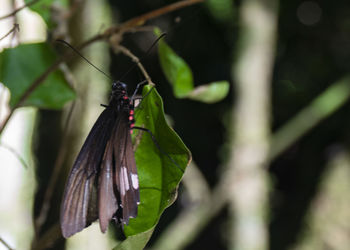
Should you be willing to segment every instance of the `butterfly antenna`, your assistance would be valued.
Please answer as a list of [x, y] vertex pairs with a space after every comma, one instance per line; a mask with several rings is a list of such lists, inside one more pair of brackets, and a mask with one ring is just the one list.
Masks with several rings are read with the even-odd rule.
[[[140, 62], [147, 56], [148, 56], [151, 51], [154, 47], [159, 41], [161, 39], [166, 36], [166, 33], [162, 33], [152, 44], [146, 52], [145, 55], [138, 61]], [[137, 63], [134, 63], [119, 79], [121, 80], [137, 66]]]
[[112, 77], [111, 77], [103, 71], [97, 67], [93, 64], [84, 56], [75, 48], [70, 44], [67, 42], [63, 40], [59, 39], [57, 39], [56, 42], [58, 42], [62, 43], [73, 50], [76, 54], [77, 54], [82, 58], [89, 64], [97, 70], [113, 81]]

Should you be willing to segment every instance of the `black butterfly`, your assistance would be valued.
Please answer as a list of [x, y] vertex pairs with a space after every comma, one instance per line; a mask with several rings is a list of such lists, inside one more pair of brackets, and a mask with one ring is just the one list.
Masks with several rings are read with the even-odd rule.
[[102, 233], [107, 230], [109, 222], [114, 218], [124, 224], [129, 224], [129, 218], [136, 218], [140, 201], [138, 177], [131, 138], [132, 129], [134, 126], [134, 96], [138, 89], [143, 83], [140, 83], [136, 89], [134, 95], [129, 98], [127, 94], [126, 85], [119, 81], [112, 84], [112, 92], [109, 104], [105, 108], [95, 123], [88, 136], [72, 168], [66, 185], [61, 208], [61, 216], [60, 220], [62, 233], [66, 238], [82, 230], [98, 218]]

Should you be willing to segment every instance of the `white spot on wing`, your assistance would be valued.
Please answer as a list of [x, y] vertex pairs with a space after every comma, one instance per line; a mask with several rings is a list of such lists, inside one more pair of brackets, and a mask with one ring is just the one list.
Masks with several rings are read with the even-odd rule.
[[138, 175], [136, 174], [131, 174], [132, 185], [134, 189], [138, 189], [139, 187], [138, 179]]
[[125, 191], [124, 178], [122, 172], [119, 176], [120, 182], [120, 192], [121, 196], [124, 196], [125, 195]]
[[129, 182], [128, 178], [127, 171], [126, 167], [122, 167], [122, 175], [124, 179], [125, 190], [128, 191], [130, 189]]

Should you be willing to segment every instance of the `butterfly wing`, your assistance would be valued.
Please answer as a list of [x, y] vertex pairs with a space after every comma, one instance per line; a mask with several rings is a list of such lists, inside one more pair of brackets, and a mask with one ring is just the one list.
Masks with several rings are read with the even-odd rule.
[[110, 221], [113, 217], [118, 209], [118, 199], [115, 194], [114, 186], [114, 163], [113, 154], [114, 132], [111, 138], [107, 143], [107, 144], [101, 167], [101, 170], [99, 178], [98, 199], [99, 222], [101, 231], [104, 232], [107, 230]]
[[96, 202], [92, 202], [97, 198], [96, 189], [98, 172], [104, 155], [107, 142], [111, 135], [111, 133], [116, 117], [112, 109], [107, 107], [101, 114], [95, 123], [88, 136], [72, 168], [66, 185], [61, 208], [61, 214], [60, 218], [62, 234], [66, 238], [82, 230], [97, 219], [97, 207]]
[[127, 224], [129, 223], [129, 218], [134, 218], [137, 216], [138, 206], [139, 202], [140, 204], [139, 186], [137, 171], [133, 149], [128, 119], [128, 114], [123, 114], [118, 117], [118, 119], [124, 119], [124, 122], [120, 122], [116, 131], [114, 139], [114, 156], [116, 160], [116, 167], [115, 182], [120, 195], [121, 205], [123, 213], [122, 214], [122, 223]]
[[[99, 201], [98, 206], [100, 227], [102, 232], [105, 232], [111, 219], [115, 216], [118, 209], [118, 203], [122, 207], [123, 213], [121, 221], [126, 224], [128, 224], [129, 218], [137, 216], [137, 207], [139, 203], [139, 195], [137, 171], [132, 144], [127, 113], [124, 112], [119, 114], [114, 126], [113, 132], [107, 144], [104, 157], [103, 158], [99, 180]], [[119, 197], [115, 196], [115, 191], [119, 191]], [[114, 183], [116, 186], [117, 190], [115, 190]], [[118, 201], [120, 198], [120, 204]]]

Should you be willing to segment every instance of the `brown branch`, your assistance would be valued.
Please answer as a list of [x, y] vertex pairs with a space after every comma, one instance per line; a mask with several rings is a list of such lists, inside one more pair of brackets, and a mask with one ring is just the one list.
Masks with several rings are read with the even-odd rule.
[[0, 16], [0, 20], [8, 18], [14, 15], [18, 12], [25, 8], [30, 6], [34, 4], [40, 0], [34, 0], [26, 4], [25, 5], [18, 8], [10, 13], [5, 15], [1, 17]]
[[15, 23], [13, 28], [7, 33], [2, 37], [1, 36], [0, 41], [7, 37], [8, 36], [13, 32], [19, 31], [19, 24]]
[[137, 26], [141, 26], [142, 25], [147, 21], [168, 13], [172, 12], [179, 9], [192, 5], [202, 2], [204, 2], [204, 0], [183, 0], [185, 1], [180, 1], [166, 6], [147, 13], [129, 20], [120, 25], [107, 29], [104, 34], [107, 36], [109, 36], [115, 33], [120, 30], [125, 31], [123, 30], [128, 30]]

